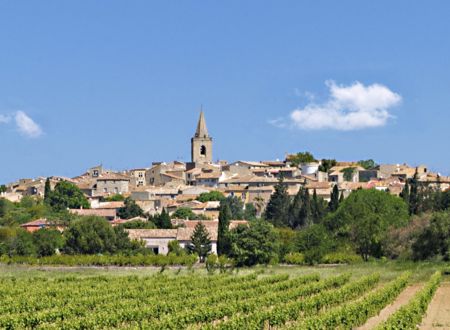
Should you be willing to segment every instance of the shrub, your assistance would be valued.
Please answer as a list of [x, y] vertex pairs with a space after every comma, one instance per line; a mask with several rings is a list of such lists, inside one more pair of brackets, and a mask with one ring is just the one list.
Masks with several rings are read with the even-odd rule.
[[218, 266], [218, 258], [216, 254], [209, 254], [206, 259], [206, 268], [209, 274], [210, 272], [210, 274], [214, 273], [214, 272]]
[[325, 255], [322, 259], [322, 263], [329, 264], [349, 264], [361, 262], [363, 261], [360, 255], [359, 255], [352, 253], [339, 252], [335, 252], [333, 253], [329, 253]]
[[289, 264], [300, 265], [306, 264], [305, 263], [305, 258], [304, 254], [296, 252], [288, 254], [284, 257], [284, 261]]

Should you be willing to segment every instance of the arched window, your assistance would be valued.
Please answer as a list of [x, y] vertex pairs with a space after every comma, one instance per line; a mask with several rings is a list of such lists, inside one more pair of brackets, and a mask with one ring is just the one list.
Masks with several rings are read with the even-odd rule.
[[206, 148], [203, 144], [200, 148], [200, 155], [205, 156], [206, 156]]

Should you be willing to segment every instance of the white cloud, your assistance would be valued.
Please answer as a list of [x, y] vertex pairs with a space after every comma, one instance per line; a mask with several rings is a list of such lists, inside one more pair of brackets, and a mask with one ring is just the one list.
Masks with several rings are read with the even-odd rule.
[[15, 122], [20, 133], [27, 136], [32, 138], [36, 138], [43, 134], [41, 127], [35, 122], [25, 113], [22, 111], [17, 111], [15, 115]]
[[325, 82], [329, 88], [330, 96], [328, 100], [321, 104], [316, 104], [311, 102], [304, 107], [293, 111], [290, 115], [290, 119], [295, 127], [307, 130], [332, 129], [341, 130], [356, 130], [360, 129], [384, 126], [387, 122], [389, 118], [393, 117], [388, 110], [401, 103], [402, 97], [385, 86], [380, 84], [374, 84], [366, 86], [359, 82], [356, 82], [349, 86], [338, 85], [333, 81]]

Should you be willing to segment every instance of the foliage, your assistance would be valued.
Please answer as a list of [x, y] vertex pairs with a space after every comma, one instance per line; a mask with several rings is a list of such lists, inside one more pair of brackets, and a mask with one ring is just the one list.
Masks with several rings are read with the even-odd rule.
[[164, 208], [161, 213], [156, 215], [152, 217], [150, 217], [150, 221], [151, 221], [155, 224], [157, 228], [164, 229], [171, 229], [172, 227], [172, 225], [170, 217], [168, 213], [167, 213]]
[[129, 221], [119, 225], [121, 226], [121, 227], [125, 229], [156, 229], [156, 225], [151, 221], [131, 220], [133, 221]]
[[246, 204], [245, 205], [244, 214], [243, 218], [246, 220], [255, 220], [257, 217], [257, 210], [253, 203], [248, 203]]
[[353, 181], [353, 177], [356, 170], [356, 168], [354, 167], [348, 167], [341, 170], [342, 174], [343, 172], [343, 177], [345, 181], [351, 182]]
[[154, 266], [177, 265], [183, 265], [188, 266], [194, 264], [197, 258], [195, 256], [186, 254], [178, 256], [172, 254], [167, 256], [163, 255], [155, 255], [146, 253], [148, 254], [124, 255], [56, 255], [43, 257], [39, 258], [30, 256], [1, 257], [0, 262], [12, 264], [44, 265], [67, 266]]
[[7, 191], [7, 187], [3, 184], [1, 185], [0, 186], [0, 193], [3, 193]]
[[188, 248], [193, 253], [197, 254], [200, 260], [200, 262], [204, 262], [206, 257], [211, 250], [211, 240], [208, 232], [204, 224], [199, 221], [196, 225], [192, 234], [191, 238], [191, 243]]
[[145, 215], [144, 214], [144, 213], [140, 206], [132, 199], [128, 197], [124, 201], [124, 206], [118, 209], [117, 212], [118, 217], [122, 219], [129, 219], [141, 216]]
[[279, 260], [283, 260], [285, 256], [286, 255], [295, 251], [295, 243], [296, 231], [289, 228], [274, 228], [274, 230], [277, 236], [277, 240], [279, 247]]
[[290, 253], [286, 255], [285, 254], [284, 261], [288, 264], [301, 265], [305, 264], [305, 258], [304, 254], [297, 252], [293, 252], [295, 253]]
[[331, 168], [337, 165], [337, 161], [334, 159], [322, 159], [320, 163], [319, 170], [319, 171], [328, 173]]
[[361, 299], [348, 303], [344, 303], [340, 306], [327, 310], [326, 312], [301, 319], [297, 322], [291, 323], [288, 329], [329, 329], [354, 328], [365, 323], [369, 317], [377, 315], [381, 310], [385, 306], [392, 302], [405, 287], [407, 285], [410, 274], [406, 273], [378, 289], [370, 292]]
[[419, 237], [430, 224], [431, 214], [423, 214], [419, 216], [413, 216], [409, 223], [405, 226], [396, 228], [394, 227], [390, 228], [382, 242], [383, 255], [392, 259], [410, 260], [413, 256], [413, 246]]
[[209, 254], [206, 259], [205, 265], [208, 272], [208, 273], [212, 274], [218, 267], [218, 258], [216, 254]]
[[415, 260], [424, 259], [439, 255], [444, 257], [445, 260], [450, 260], [450, 212], [437, 212], [432, 215], [429, 226], [425, 228], [425, 230], [419, 234], [413, 245], [413, 257]]
[[107, 196], [102, 198], [103, 201], [107, 202], [111, 202], [124, 201], [126, 197], [121, 194], [115, 194], [113, 195]]
[[331, 239], [326, 229], [323, 225], [315, 224], [311, 226], [299, 231], [296, 238], [296, 247], [298, 251], [304, 254], [305, 258], [305, 262], [309, 264], [320, 263], [323, 257], [330, 249]]
[[336, 183], [333, 187], [331, 194], [330, 199], [328, 206], [328, 210], [331, 212], [335, 212], [338, 209], [339, 205], [339, 189], [337, 184]]
[[373, 159], [370, 159], [366, 160], [359, 160], [357, 164], [367, 170], [371, 170], [376, 168], [378, 165]]
[[44, 191], [44, 201], [47, 205], [48, 204], [51, 196], [51, 187], [50, 180], [48, 177], [45, 182]]
[[325, 264], [351, 264], [361, 262], [362, 260], [361, 256], [353, 253], [345, 252], [330, 252], [332, 253], [328, 253], [323, 256], [321, 262]]
[[168, 249], [170, 254], [173, 254], [177, 256], [182, 256], [186, 254], [185, 250], [180, 246], [179, 241], [175, 240], [173, 240], [168, 243]]
[[33, 241], [36, 249], [37, 257], [49, 256], [53, 255], [58, 251], [64, 247], [64, 239], [62, 235], [59, 231], [50, 229], [45, 229], [43, 228], [33, 233]]
[[424, 287], [405, 305], [404, 305], [389, 317], [388, 320], [377, 327], [378, 330], [385, 329], [415, 329], [420, 323], [435, 292], [439, 286], [441, 278], [441, 272], [437, 272], [431, 276], [431, 277]]
[[229, 206], [233, 220], [242, 220], [244, 217], [244, 210], [243, 212], [244, 205], [241, 199], [236, 196], [228, 196], [228, 197], [221, 201], [221, 206], [222, 204], [226, 204]]
[[48, 198], [48, 204], [56, 210], [73, 209], [86, 208], [90, 208], [89, 202], [81, 191], [75, 184], [65, 181], [61, 181], [56, 184], [54, 191], [51, 192]]
[[314, 158], [314, 157], [310, 152], [306, 151], [307, 152], [298, 152], [298, 153], [294, 155], [290, 155], [288, 160], [289, 160], [292, 165], [296, 167], [303, 163], [309, 163], [318, 161]]
[[232, 219], [232, 215], [231, 210], [228, 203], [222, 203], [221, 201], [218, 221], [219, 219], [218, 230], [217, 249], [219, 256], [224, 254], [229, 255], [230, 253], [231, 247], [229, 230], [230, 220]]
[[289, 207], [288, 214], [288, 224], [292, 229], [296, 229], [310, 225], [312, 223], [311, 204], [309, 196], [309, 190], [301, 187], [300, 188]]
[[33, 241], [33, 235], [30, 233], [22, 229], [18, 229], [15, 236], [12, 239], [9, 246], [8, 255], [11, 256], [28, 256], [28, 255], [32, 256], [36, 255], [36, 247]]
[[121, 226], [113, 228], [104, 218], [89, 216], [91, 217], [85, 217], [71, 223], [64, 233], [66, 240], [66, 244], [64, 248], [65, 252], [69, 254], [86, 254], [109, 253], [131, 250], [138, 247], [130, 241], [128, 237]]
[[327, 203], [323, 198], [318, 196], [316, 190], [314, 189], [313, 195], [310, 208], [311, 210], [311, 219], [313, 223], [319, 223], [326, 216], [327, 212]]
[[267, 220], [275, 226], [279, 227], [288, 225], [288, 219], [290, 203], [290, 198], [287, 192], [287, 187], [283, 183], [283, 178], [281, 177], [278, 182], [275, 186], [275, 192], [271, 196], [266, 208], [265, 213], [265, 219]]
[[197, 219], [197, 217], [195, 213], [193, 212], [191, 208], [187, 207], [179, 207], [172, 215], [171, 217], [174, 219], [184, 219], [193, 220]]
[[201, 202], [214, 201], [221, 201], [225, 199], [225, 196], [219, 191], [209, 191], [211, 192], [201, 193], [197, 198], [197, 200]]
[[346, 200], [344, 200], [335, 213], [326, 219], [326, 224], [336, 237], [344, 237], [350, 240], [354, 245], [358, 253], [366, 260], [371, 256], [379, 257], [382, 253], [382, 242], [390, 227], [400, 227], [408, 224], [408, 214], [407, 207], [402, 199], [384, 192], [371, 189], [353, 191]]
[[249, 226], [239, 226], [231, 231], [231, 255], [238, 266], [251, 266], [257, 264], [268, 264], [272, 259], [277, 257], [278, 244], [276, 234], [271, 225], [263, 220], [257, 220], [250, 222]]

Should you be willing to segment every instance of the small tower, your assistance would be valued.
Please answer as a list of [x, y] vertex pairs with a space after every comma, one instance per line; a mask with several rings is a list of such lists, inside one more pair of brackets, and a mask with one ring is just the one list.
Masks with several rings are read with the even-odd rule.
[[194, 136], [191, 140], [191, 161], [194, 163], [212, 163], [212, 138], [209, 136], [203, 111], [201, 111], [197, 126], [197, 128]]

